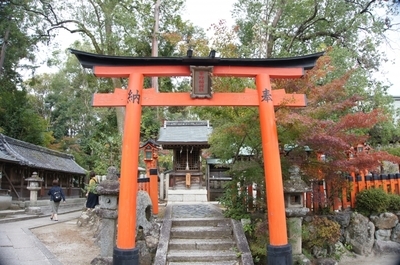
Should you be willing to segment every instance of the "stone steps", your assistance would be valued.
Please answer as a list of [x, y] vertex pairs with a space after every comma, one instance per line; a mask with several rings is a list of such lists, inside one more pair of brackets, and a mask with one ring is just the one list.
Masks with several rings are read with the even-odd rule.
[[184, 218], [180, 219], [172, 219], [167, 255], [167, 264], [172, 265], [186, 265], [190, 264], [199, 265], [235, 265], [239, 264], [239, 258], [240, 254], [236, 247], [236, 243], [233, 237], [233, 230], [229, 219], [221, 218]]
[[219, 227], [223, 227], [225, 226], [230, 228], [231, 227], [231, 223], [229, 219], [221, 218], [184, 218], [180, 219], [172, 219], [174, 227], [185, 226], [208, 226]]
[[235, 243], [233, 242], [231, 238], [221, 239], [179, 239], [175, 238], [170, 240], [169, 245], [169, 249], [172, 250], [221, 250], [232, 249], [235, 247]]
[[217, 261], [219, 262], [214, 261], [210, 262], [206, 262], [202, 261], [203, 262], [169, 262], [169, 265], [238, 265], [240, 264], [236, 261]]
[[234, 251], [230, 250], [206, 251], [199, 250], [183, 251], [176, 251], [172, 250], [168, 252], [168, 258], [167, 258], [169, 262], [205, 262], [226, 261], [230, 261], [232, 262], [237, 259], [237, 255]]
[[201, 238], [231, 238], [232, 234], [232, 230], [228, 227], [212, 227], [189, 226], [185, 227], [173, 227], [170, 232], [172, 238], [182, 238], [186, 239]]

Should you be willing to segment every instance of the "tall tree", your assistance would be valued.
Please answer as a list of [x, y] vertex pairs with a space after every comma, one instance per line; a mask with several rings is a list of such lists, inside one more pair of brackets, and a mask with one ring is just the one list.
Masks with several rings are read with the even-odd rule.
[[1, 42], [0, 63], [0, 131], [8, 136], [40, 145], [45, 145], [49, 143], [51, 139], [51, 133], [47, 132], [46, 122], [35, 111], [34, 106], [30, 104], [21, 76], [17, 69], [26, 66], [20, 64], [22, 59], [31, 60], [34, 58], [33, 52], [40, 38], [36, 34], [30, 35], [30, 31], [31, 22], [35, 20], [35, 16], [25, 16], [24, 12], [20, 7], [16, 6], [10, 1], [0, 1], [0, 38]]
[[[51, 34], [61, 29], [78, 34], [92, 46], [85, 51], [109, 55], [152, 56], [152, 40], [157, 36], [158, 44], [158, 54], [162, 56], [175, 56], [179, 51], [171, 40], [171, 36], [178, 36], [182, 39], [181, 29], [187, 27], [180, 17], [180, 10], [183, 6], [183, 0], [163, 1], [150, 0], [142, 1], [137, 0], [119, 1], [101, 1], [97, 0], [83, 1], [42, 1], [38, 0], [23, 6], [27, 12], [38, 14], [44, 18], [44, 24], [47, 28], [47, 33]], [[118, 127], [119, 131], [123, 132], [124, 108], [117, 108]], [[115, 87], [126, 87], [126, 80], [112, 79], [108, 90], [112, 91]], [[159, 11], [154, 15], [152, 10]], [[151, 82], [146, 81], [149, 87]]]

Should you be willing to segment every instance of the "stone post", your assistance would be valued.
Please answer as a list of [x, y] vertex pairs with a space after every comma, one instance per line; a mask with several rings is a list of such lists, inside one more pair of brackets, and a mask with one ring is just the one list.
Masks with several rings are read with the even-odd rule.
[[169, 193], [169, 189], [170, 177], [169, 172], [167, 175], [166, 173], [165, 182], [165, 200], [168, 201], [169, 197], [168, 199]]
[[165, 181], [164, 177], [164, 173], [161, 173], [160, 175], [159, 190], [159, 196], [161, 200], [164, 200], [164, 187], [165, 189], [164, 185], [165, 187], [164, 181]]
[[117, 171], [115, 167], [109, 167], [107, 176], [105, 180], [99, 183], [97, 187], [97, 194], [99, 194], [99, 200], [100, 208], [96, 207], [96, 214], [100, 217], [99, 234], [98, 232], [99, 238], [100, 254], [101, 255], [92, 260], [91, 264], [113, 264], [113, 252], [116, 240], [116, 228], [118, 213], [118, 202], [119, 188], [120, 184], [118, 180]]

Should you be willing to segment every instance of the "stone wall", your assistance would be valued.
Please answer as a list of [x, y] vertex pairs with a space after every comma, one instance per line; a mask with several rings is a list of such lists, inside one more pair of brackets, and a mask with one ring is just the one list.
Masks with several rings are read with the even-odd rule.
[[400, 222], [399, 224], [400, 213], [392, 213], [388, 212], [377, 215], [371, 215], [370, 218], [356, 212], [344, 211], [345, 212], [340, 212], [327, 216], [330, 219], [335, 221], [341, 225], [341, 238], [340, 242], [344, 245], [351, 246], [352, 251], [357, 254], [367, 256], [372, 253], [378, 254], [387, 253], [391, 253], [400, 254]]

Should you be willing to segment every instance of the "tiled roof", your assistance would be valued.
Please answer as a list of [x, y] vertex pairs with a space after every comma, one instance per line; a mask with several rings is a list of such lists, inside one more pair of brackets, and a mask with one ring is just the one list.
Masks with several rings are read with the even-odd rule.
[[169, 144], [167, 145], [178, 144], [189, 144], [208, 145], [208, 140], [209, 136], [212, 132], [212, 128], [207, 121], [166, 121], [163, 127], [160, 128], [158, 141], [156, 142], [162, 145]]
[[0, 161], [4, 161], [14, 163], [18, 163], [18, 160], [6, 154], [5, 151], [3, 154], [3, 150], [0, 150]]
[[68, 154], [63, 153], [25, 142], [0, 134], [0, 160], [8, 162], [18, 163], [18, 164], [36, 168], [40, 168], [48, 170], [58, 171], [84, 175], [86, 174], [86, 170], [76, 163], [73, 156]]

